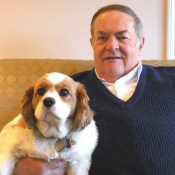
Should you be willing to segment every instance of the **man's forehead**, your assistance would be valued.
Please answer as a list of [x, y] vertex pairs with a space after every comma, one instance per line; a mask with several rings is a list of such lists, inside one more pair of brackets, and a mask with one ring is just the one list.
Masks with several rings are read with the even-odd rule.
[[134, 24], [134, 20], [133, 17], [130, 16], [124, 13], [116, 11], [110, 11], [112, 12], [108, 12], [100, 14], [96, 19], [94, 23], [94, 27], [101, 28], [110, 26], [111, 27], [128, 26], [132, 26], [133, 28]]
[[120, 11], [114, 10], [109, 10], [111, 11], [106, 11], [100, 14], [97, 17], [95, 21], [95, 22], [103, 20], [101, 21], [105, 21], [105, 20], [107, 21], [116, 20], [116, 19], [120, 21], [125, 21], [127, 20], [128, 22], [131, 21], [133, 22], [134, 21], [132, 16], [128, 15], [129, 14]]

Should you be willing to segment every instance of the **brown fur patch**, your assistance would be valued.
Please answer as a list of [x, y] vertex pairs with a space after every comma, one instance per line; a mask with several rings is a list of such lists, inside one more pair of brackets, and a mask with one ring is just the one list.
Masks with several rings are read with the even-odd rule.
[[94, 113], [93, 112], [89, 107], [88, 100], [89, 102], [89, 98], [83, 85], [79, 83], [77, 83], [77, 104], [75, 114], [75, 116], [73, 128], [74, 131], [83, 129], [84, 128], [93, 120]]
[[30, 128], [34, 128], [36, 127], [36, 123], [34, 115], [34, 113], [32, 105], [32, 100], [34, 91], [34, 87], [32, 86], [26, 90], [25, 94], [22, 99], [21, 102], [21, 113], [29, 129]]
[[71, 109], [75, 108], [77, 102], [76, 99], [77, 101], [76, 92], [76, 82], [74, 82], [71, 78], [67, 77], [63, 80], [63, 81], [58, 83], [58, 84], [55, 85], [55, 88], [58, 93], [62, 90], [60, 89], [65, 89], [69, 91], [69, 95], [67, 96], [60, 96], [60, 97], [62, 100], [63, 101], [69, 104], [70, 108], [73, 108]]

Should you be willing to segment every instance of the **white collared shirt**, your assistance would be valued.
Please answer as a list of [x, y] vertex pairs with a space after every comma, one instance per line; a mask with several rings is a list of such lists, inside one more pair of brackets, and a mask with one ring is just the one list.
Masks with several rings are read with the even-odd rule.
[[142, 69], [142, 64], [140, 60], [139, 63], [131, 72], [130, 72], [126, 75], [122, 77], [115, 81], [115, 83], [111, 83], [107, 82], [103, 79], [98, 76], [96, 69], [95, 71], [97, 76], [102, 82], [111, 92], [112, 93], [120, 99], [124, 101], [127, 101], [133, 94], [135, 90], [141, 73]]

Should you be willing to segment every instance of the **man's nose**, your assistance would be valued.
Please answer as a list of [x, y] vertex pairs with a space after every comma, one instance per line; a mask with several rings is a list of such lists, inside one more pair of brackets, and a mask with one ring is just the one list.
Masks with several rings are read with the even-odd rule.
[[107, 48], [108, 50], [112, 50], [119, 49], [119, 43], [116, 37], [112, 36], [114, 37], [110, 37], [107, 43], [106, 49]]

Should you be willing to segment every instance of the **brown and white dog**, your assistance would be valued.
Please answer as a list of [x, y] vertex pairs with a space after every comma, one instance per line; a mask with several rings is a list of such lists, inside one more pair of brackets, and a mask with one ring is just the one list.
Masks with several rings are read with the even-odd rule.
[[48, 161], [55, 158], [62, 158], [70, 162], [70, 166], [67, 173], [69, 175], [88, 175], [91, 162], [91, 156], [97, 144], [98, 136], [97, 128], [93, 119], [93, 113], [88, 104], [89, 99], [83, 85], [74, 81], [69, 77], [60, 73], [48, 73], [43, 76], [37, 81], [35, 85], [26, 90], [25, 94], [21, 102], [21, 113], [12, 121], [6, 125], [0, 134], [0, 175], [10, 175], [13, 171], [16, 161], [20, 158], [26, 156], [43, 159]]

